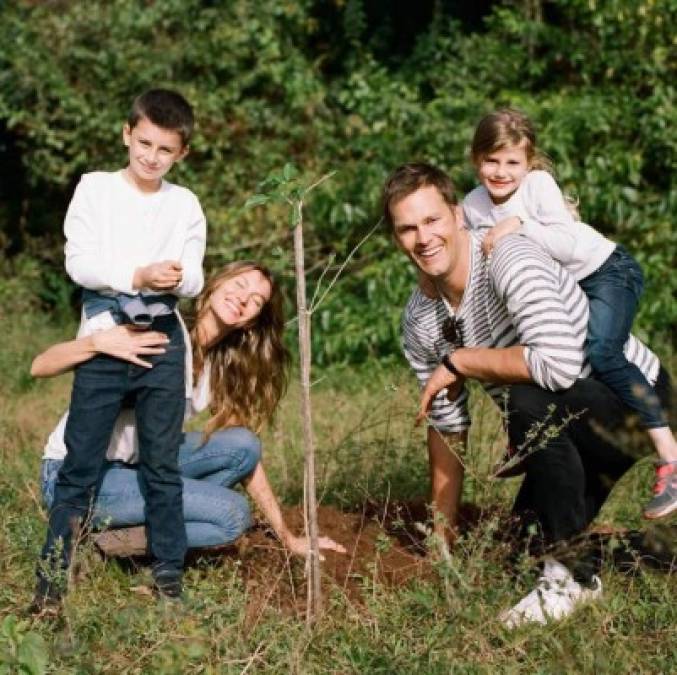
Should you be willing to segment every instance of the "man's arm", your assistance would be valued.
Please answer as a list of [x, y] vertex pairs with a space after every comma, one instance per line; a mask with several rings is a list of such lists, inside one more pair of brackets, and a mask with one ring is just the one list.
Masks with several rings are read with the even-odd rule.
[[466, 348], [459, 348], [451, 354], [450, 359], [454, 366], [464, 377], [497, 384], [533, 382], [524, 355], [524, 347], [520, 345], [510, 347], [504, 348], [488, 348], [484, 347]]
[[445, 433], [440, 432], [432, 427], [428, 427], [427, 437], [431, 482], [432, 501], [434, 512], [434, 532], [450, 545], [454, 542], [457, 532], [459, 510], [464, 474], [464, 467], [460, 458], [467, 440], [467, 432]]
[[418, 412], [416, 420], [417, 424], [427, 417], [432, 401], [446, 387], [448, 399], [454, 400], [467, 377], [481, 381], [502, 384], [533, 382], [524, 355], [524, 347], [517, 345], [512, 347], [502, 348], [458, 348], [447, 357], [449, 363], [458, 374], [455, 373], [442, 363], [434, 370], [422, 389]]

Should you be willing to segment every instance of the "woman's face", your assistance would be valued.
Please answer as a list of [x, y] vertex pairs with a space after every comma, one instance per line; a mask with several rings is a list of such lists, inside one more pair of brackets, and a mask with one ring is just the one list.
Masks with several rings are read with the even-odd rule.
[[224, 326], [230, 328], [239, 328], [247, 325], [257, 317], [263, 307], [270, 299], [272, 290], [270, 281], [257, 269], [253, 269], [241, 272], [235, 276], [223, 281], [213, 292], [210, 298], [210, 307], [214, 316]]

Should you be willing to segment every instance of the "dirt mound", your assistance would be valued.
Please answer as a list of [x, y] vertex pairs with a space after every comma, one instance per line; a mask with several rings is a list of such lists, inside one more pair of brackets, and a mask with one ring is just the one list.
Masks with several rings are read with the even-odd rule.
[[[325, 505], [319, 509], [319, 524], [321, 533], [344, 545], [347, 550], [345, 555], [326, 550], [321, 567], [323, 592], [326, 598], [337, 592], [353, 602], [360, 602], [365, 591], [373, 582], [391, 586], [404, 584], [414, 579], [427, 577], [431, 572], [430, 565], [422, 554], [420, 539], [412, 536], [408, 544], [388, 535], [383, 527], [366, 508], [360, 513], [345, 513]], [[305, 612], [306, 594], [306, 582], [303, 560], [292, 558], [267, 528], [259, 525], [242, 538], [238, 545], [238, 555], [248, 595], [248, 617], [254, 622], [266, 608], [271, 607], [283, 612], [301, 615]], [[291, 529], [298, 532], [303, 531], [303, 517], [301, 507], [285, 509], [285, 518]]]

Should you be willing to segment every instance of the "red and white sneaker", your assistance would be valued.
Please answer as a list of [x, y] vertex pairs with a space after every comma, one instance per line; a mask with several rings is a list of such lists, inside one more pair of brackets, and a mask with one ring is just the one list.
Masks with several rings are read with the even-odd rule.
[[654, 487], [654, 496], [647, 505], [644, 511], [644, 517], [648, 519], [655, 519], [667, 516], [677, 510], [677, 461], [659, 463], [656, 469], [656, 481]]

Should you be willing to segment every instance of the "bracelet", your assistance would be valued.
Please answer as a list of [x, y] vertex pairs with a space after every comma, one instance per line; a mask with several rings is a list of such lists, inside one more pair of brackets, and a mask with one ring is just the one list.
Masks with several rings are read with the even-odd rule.
[[461, 374], [455, 366], [451, 360], [449, 355], [445, 354], [442, 359], [441, 362], [446, 368], [448, 371], [457, 376], [461, 376]]

